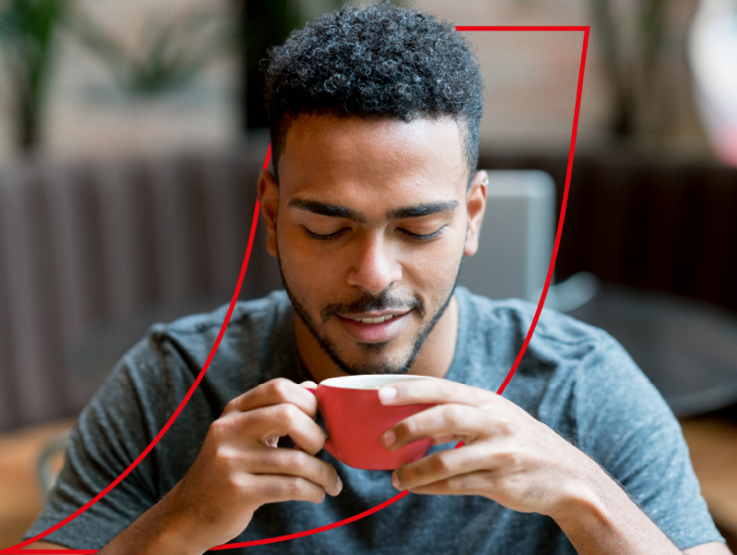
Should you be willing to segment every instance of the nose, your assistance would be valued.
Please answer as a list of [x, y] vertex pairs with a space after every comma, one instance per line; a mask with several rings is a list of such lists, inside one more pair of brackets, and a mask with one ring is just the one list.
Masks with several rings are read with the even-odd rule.
[[392, 251], [391, 244], [387, 243], [379, 233], [367, 236], [365, 240], [357, 242], [355, 257], [347, 273], [346, 280], [348, 285], [358, 287], [367, 292], [375, 293], [386, 289], [396, 282], [400, 281], [402, 277], [402, 267], [397, 261]]

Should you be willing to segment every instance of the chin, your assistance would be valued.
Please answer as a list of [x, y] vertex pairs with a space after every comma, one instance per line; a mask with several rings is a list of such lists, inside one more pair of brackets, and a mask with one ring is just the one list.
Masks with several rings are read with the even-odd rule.
[[353, 375], [404, 375], [409, 373], [409, 369], [405, 367], [397, 368], [393, 368], [384, 366], [380, 367], [374, 367], [368, 366], [360, 369], [350, 368], [348, 374]]
[[363, 354], [351, 360], [341, 356], [337, 355], [337, 353], [328, 351], [328, 354], [342, 371], [350, 375], [369, 375], [373, 374], [396, 375], [403, 375], [409, 373], [413, 362], [416, 357], [415, 353], [406, 354], [402, 357], [394, 357], [386, 356], [389, 353], [383, 353], [384, 356], [378, 355], [371, 356], [372, 353], [377, 353], [386, 348], [386, 343], [380, 343], [378, 344], [361, 344], [359, 345]]

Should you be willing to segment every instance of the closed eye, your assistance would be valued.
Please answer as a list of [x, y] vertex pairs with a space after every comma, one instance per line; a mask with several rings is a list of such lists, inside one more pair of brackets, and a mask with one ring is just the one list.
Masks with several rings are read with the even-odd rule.
[[[348, 228], [343, 228], [331, 234], [318, 234], [313, 232], [304, 226], [300, 226], [306, 236], [312, 239], [323, 241], [329, 241], [339, 238]], [[431, 240], [440, 235], [444, 228], [446, 227], [444, 226], [434, 232], [429, 234], [416, 234], [402, 228], [398, 228], [399, 231], [412, 240], [422, 242]]]
[[348, 228], [344, 228], [337, 231], [331, 234], [324, 235], [315, 233], [308, 229], [304, 226], [301, 227], [306, 236], [313, 239], [324, 241], [329, 241], [338, 238]]
[[418, 241], [427, 241], [439, 236], [441, 232], [445, 229], [445, 226], [432, 233], [424, 235], [418, 234], [413, 233], [403, 229], [399, 228], [403, 233], [413, 240]]

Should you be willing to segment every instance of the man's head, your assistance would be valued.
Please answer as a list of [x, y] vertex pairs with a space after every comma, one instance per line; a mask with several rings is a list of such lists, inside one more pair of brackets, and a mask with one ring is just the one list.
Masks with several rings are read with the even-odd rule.
[[[422, 354], [424, 341], [442, 319], [452, 297], [463, 254], [474, 255], [485, 202], [484, 173], [475, 171], [481, 103], [481, 78], [473, 54], [449, 24], [438, 24], [432, 16], [383, 4], [363, 9], [345, 9], [324, 16], [312, 25], [292, 34], [283, 48], [274, 50], [268, 72], [268, 102], [276, 176], [262, 171], [258, 189], [268, 230], [267, 247], [278, 258], [286, 289], [299, 317], [298, 323], [343, 373], [406, 373]], [[365, 322], [366, 317], [391, 316], [384, 322]], [[455, 337], [442, 337], [441, 341], [454, 345]]]
[[479, 129], [483, 106], [483, 81], [477, 61], [466, 41], [449, 22], [439, 22], [432, 15], [383, 3], [365, 8], [346, 8], [326, 14], [301, 30], [292, 32], [284, 45], [270, 49], [266, 75], [266, 106], [268, 111], [275, 173], [278, 181], [280, 160], [289, 127], [297, 116], [308, 113], [329, 114], [339, 117], [356, 116], [368, 119], [400, 119], [407, 122], [420, 118], [451, 117], [461, 126], [469, 175], [475, 173], [478, 156]]

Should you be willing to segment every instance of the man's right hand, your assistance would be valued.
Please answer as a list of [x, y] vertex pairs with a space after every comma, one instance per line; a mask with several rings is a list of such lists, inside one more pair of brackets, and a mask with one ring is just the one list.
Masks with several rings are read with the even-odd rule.
[[[99, 554], [138, 553], [174, 553], [201, 554], [210, 548], [227, 542], [240, 534], [249, 524], [255, 511], [264, 504], [293, 500], [321, 503], [326, 493], [336, 497], [343, 487], [334, 467], [314, 456], [322, 449], [326, 436], [316, 423], [317, 399], [306, 387], [317, 387], [314, 382], [295, 383], [283, 378], [277, 378], [261, 385], [232, 400], [219, 418], [212, 423], [198, 455], [187, 474], [166, 496], [103, 549]], [[295, 448], [276, 447], [276, 440], [288, 434], [296, 444]]]
[[[186, 476], [170, 493], [175, 519], [188, 530], [197, 531], [196, 541], [204, 550], [226, 542], [240, 534], [250, 522], [255, 510], [264, 504], [293, 500], [321, 503], [326, 493], [336, 497], [341, 490], [342, 484], [333, 466], [315, 457], [323, 447], [325, 435], [316, 423], [317, 403], [315, 395], [305, 388], [318, 386], [311, 381], [298, 385], [284, 378], [277, 378], [261, 385], [232, 400], [219, 418], [212, 423], [198, 456]], [[297, 448], [276, 448], [276, 440], [289, 434]]]

